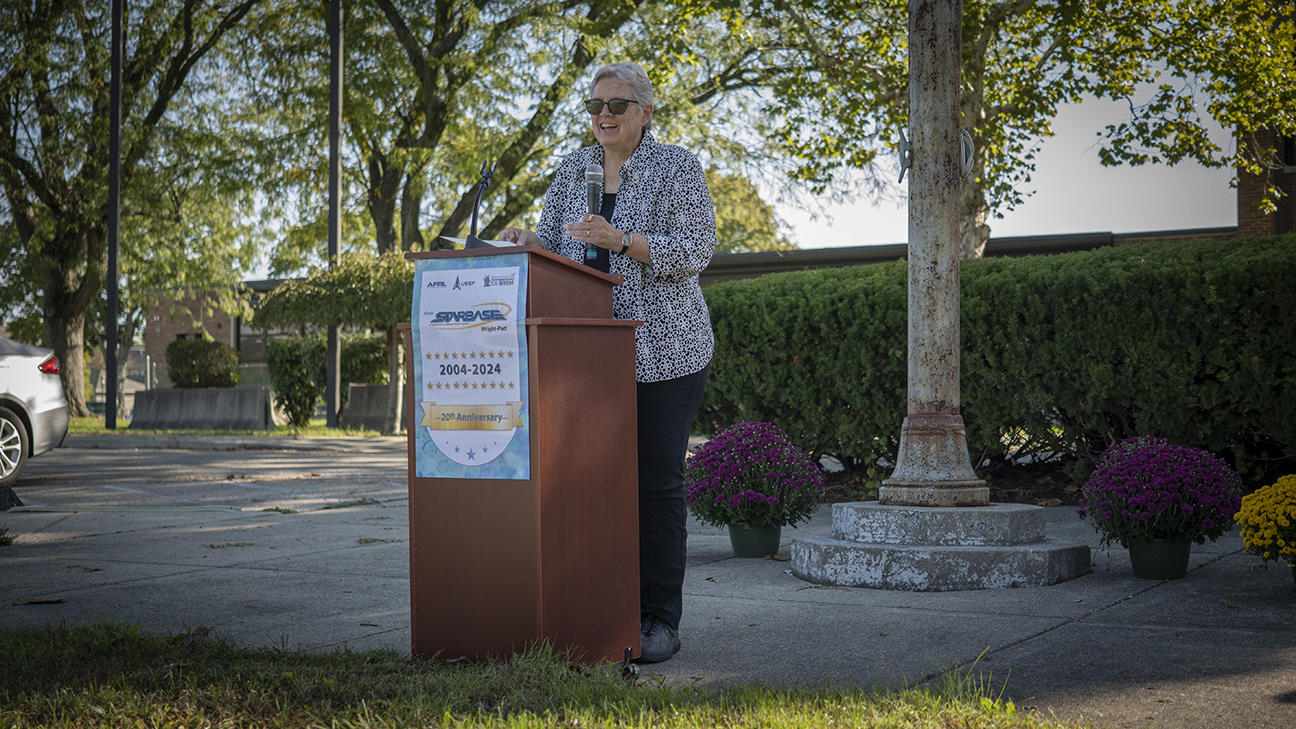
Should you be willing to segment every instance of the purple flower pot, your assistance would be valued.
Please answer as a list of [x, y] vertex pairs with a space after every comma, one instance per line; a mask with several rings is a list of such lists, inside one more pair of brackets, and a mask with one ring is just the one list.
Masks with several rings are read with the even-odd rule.
[[781, 526], [757, 525], [748, 526], [740, 522], [729, 524], [728, 529], [731, 544], [736, 557], [756, 558], [778, 553], [781, 536]]
[[1191, 541], [1173, 541], [1157, 540], [1146, 542], [1130, 540], [1127, 544], [1134, 573], [1137, 578], [1146, 579], [1163, 580], [1183, 578], [1186, 574], [1190, 557]]

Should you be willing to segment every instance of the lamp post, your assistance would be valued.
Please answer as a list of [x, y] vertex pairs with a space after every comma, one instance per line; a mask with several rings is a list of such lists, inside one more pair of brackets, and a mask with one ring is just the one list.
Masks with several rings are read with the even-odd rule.
[[1091, 571], [1089, 546], [1046, 539], [1043, 507], [1018, 504], [990, 504], [986, 483], [977, 478], [969, 459], [959, 393], [959, 193], [973, 150], [960, 141], [961, 0], [909, 0], [910, 120], [912, 158], [910, 168], [908, 283], [908, 403], [895, 471], [880, 487], [879, 500], [833, 504], [833, 534], [794, 538], [790, 549], [793, 575], [817, 584], [925, 591], [965, 590], [1053, 585]]
[[[329, 224], [328, 257], [329, 267], [335, 266], [339, 253], [341, 230], [340, 197], [341, 165], [340, 153], [343, 77], [342, 72], [343, 50], [343, 13], [342, 0], [330, 0], [329, 19], [330, 48], [329, 137]], [[327, 331], [326, 370], [326, 425], [331, 428], [337, 428], [340, 406], [340, 355], [339, 326], [330, 324]]]
[[118, 263], [120, 221], [120, 143], [122, 82], [123, 25], [124, 0], [113, 0], [111, 7], [110, 50], [110, 104], [107, 233], [107, 270], [106, 274], [107, 302], [104, 358], [106, 382], [105, 427], [112, 430], [117, 427], [117, 398], [119, 384], [117, 380], [117, 352], [119, 304]]
[[879, 502], [890, 505], [969, 506], [989, 504], [989, 493], [984, 481], [977, 478], [970, 462], [960, 406], [960, 360], [959, 197], [963, 179], [960, 136], [959, 93], [961, 82], [961, 0], [910, 0], [909, 124], [912, 137], [909, 198], [908, 305], [908, 400], [895, 471], [880, 487]]

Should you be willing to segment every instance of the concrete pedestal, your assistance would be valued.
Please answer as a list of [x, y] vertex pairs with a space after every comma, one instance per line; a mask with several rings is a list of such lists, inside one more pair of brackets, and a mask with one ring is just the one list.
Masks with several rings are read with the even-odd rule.
[[1046, 539], [1042, 507], [1017, 504], [992, 504], [981, 507], [924, 507], [884, 505], [874, 501], [833, 505], [833, 537], [794, 538], [791, 548], [792, 570], [797, 577], [817, 584], [917, 591], [948, 591], [1053, 585], [1091, 572], [1090, 547]]
[[989, 491], [984, 480], [979, 479], [971, 466], [966, 441], [965, 427], [960, 414], [940, 414], [908, 415], [903, 422], [896, 468], [891, 476], [883, 482], [879, 492], [879, 503], [886, 505], [941, 507], [987, 506], [990, 502]]

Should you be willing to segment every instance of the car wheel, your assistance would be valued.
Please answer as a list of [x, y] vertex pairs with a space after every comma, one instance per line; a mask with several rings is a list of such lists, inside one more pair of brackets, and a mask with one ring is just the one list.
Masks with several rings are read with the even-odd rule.
[[7, 408], [0, 407], [0, 487], [12, 486], [18, 479], [26, 463], [29, 451], [28, 436], [25, 426], [19, 417]]

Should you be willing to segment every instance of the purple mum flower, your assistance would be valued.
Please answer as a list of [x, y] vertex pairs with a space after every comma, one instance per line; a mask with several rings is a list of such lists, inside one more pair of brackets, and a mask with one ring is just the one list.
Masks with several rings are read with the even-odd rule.
[[1082, 517], [1090, 521], [1101, 532], [1104, 544], [1113, 541], [1164, 539], [1204, 541], [1217, 539], [1231, 523], [1231, 516], [1240, 508], [1241, 480], [1223, 461], [1208, 452], [1174, 445], [1158, 438], [1139, 438], [1117, 444], [1104, 453], [1081, 493]]
[[[686, 491], [690, 510], [703, 522], [720, 525], [739, 521], [756, 524], [794, 524], [807, 519], [824, 499], [825, 486], [821, 469], [802, 450], [791, 443], [784, 432], [770, 423], [740, 422], [722, 431], [700, 448], [686, 463]], [[699, 498], [704, 493], [712, 493], [712, 498]]]

